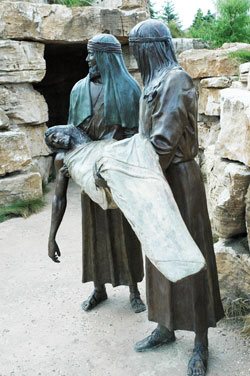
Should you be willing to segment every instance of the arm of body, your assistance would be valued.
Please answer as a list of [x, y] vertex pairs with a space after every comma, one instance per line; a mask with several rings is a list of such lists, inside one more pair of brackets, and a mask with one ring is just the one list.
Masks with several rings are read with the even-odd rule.
[[57, 154], [55, 159], [56, 179], [56, 184], [55, 191], [52, 203], [52, 210], [50, 231], [48, 245], [48, 254], [51, 259], [55, 262], [59, 263], [60, 262], [58, 258], [61, 254], [60, 250], [56, 242], [56, 235], [64, 215], [66, 208], [67, 203], [67, 199], [66, 195], [67, 191], [69, 178], [60, 170], [63, 166], [63, 153]]
[[189, 118], [188, 110], [191, 106], [190, 102], [193, 102], [195, 90], [191, 79], [184, 71], [178, 70], [173, 70], [163, 82], [155, 100], [156, 105], [152, 117], [152, 130], [150, 135], [150, 139], [154, 147], [160, 158], [159, 160], [162, 168], [167, 169], [174, 157], [179, 143], [184, 131], [185, 125], [189, 122]]

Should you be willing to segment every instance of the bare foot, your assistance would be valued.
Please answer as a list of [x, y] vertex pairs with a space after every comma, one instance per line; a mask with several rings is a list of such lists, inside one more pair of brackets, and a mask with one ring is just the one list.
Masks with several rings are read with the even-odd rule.
[[131, 293], [130, 294], [130, 301], [131, 307], [134, 313], [138, 313], [142, 312], [146, 310], [146, 306], [145, 305], [141, 299], [140, 294], [139, 292], [133, 292]]
[[98, 290], [94, 289], [94, 290], [88, 298], [87, 300], [83, 302], [81, 306], [84, 311], [88, 311], [92, 309], [98, 305], [98, 304], [107, 299], [107, 294], [105, 289], [101, 290]]
[[196, 345], [193, 351], [193, 353], [188, 364], [188, 367], [187, 376], [205, 376], [207, 368], [208, 356], [208, 348], [202, 345], [198, 344], [199, 345]]

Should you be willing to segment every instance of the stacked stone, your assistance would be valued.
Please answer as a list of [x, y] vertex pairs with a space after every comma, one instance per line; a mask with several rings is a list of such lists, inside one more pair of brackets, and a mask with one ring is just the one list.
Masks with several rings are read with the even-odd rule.
[[249, 267], [250, 263], [249, 250], [246, 239], [246, 233], [248, 233], [248, 241], [250, 245], [250, 190], [249, 186], [250, 180], [250, 93], [247, 89], [250, 64], [240, 66], [240, 78], [238, 82], [239, 68], [237, 63], [228, 58], [228, 53], [242, 49], [250, 50], [250, 44], [237, 44], [224, 44], [222, 48], [217, 50], [191, 50], [180, 54], [180, 63], [189, 74], [195, 79], [199, 94], [198, 111], [199, 159], [203, 174], [206, 178], [206, 188], [213, 233], [220, 238], [219, 242], [215, 245], [218, 268], [223, 297], [232, 299], [240, 296], [247, 297], [250, 291], [249, 280]]
[[42, 95], [33, 88], [32, 84], [41, 81], [45, 74], [44, 45], [39, 43], [31, 42], [23, 42], [7, 40], [0, 40], [0, 205], [7, 205], [17, 201], [42, 197], [42, 180], [47, 182], [52, 158], [49, 155], [49, 151], [44, 141], [44, 133], [46, 129], [46, 122], [48, 119], [48, 110], [47, 105]]
[[[85, 7], [69, 8], [60, 5], [34, 4], [34, 2], [47, 2], [40, 0], [21, 2], [10, 2], [0, 1], [0, 205], [7, 205], [20, 199], [25, 200], [42, 196], [42, 180], [47, 181], [51, 162], [51, 158], [43, 139], [48, 119], [48, 108], [43, 96], [33, 89], [32, 84], [40, 82], [45, 75], [46, 71], [44, 56], [44, 43], [85, 43], [94, 35], [104, 32], [114, 34], [122, 43], [128, 43], [129, 32], [135, 24], [148, 17], [146, 6], [148, 0], [125, 0], [121, 2], [120, 9], [105, 9], [98, 7]], [[24, 40], [34, 41], [28, 43]], [[134, 71], [134, 66], [130, 69]]]

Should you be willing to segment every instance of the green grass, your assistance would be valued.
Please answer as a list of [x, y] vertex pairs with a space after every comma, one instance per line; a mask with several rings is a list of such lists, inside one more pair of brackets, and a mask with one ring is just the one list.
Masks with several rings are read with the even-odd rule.
[[250, 51], [246, 50], [238, 50], [240, 51], [236, 51], [228, 53], [228, 57], [233, 60], [234, 60], [240, 64], [247, 63], [245, 62], [250, 62]]
[[87, 6], [91, 6], [94, 4], [92, 4], [94, 0], [54, 0], [54, 1], [52, 0], [51, 4], [52, 3], [57, 4], [64, 5], [68, 7], [80, 7]]
[[41, 208], [45, 205], [45, 203], [43, 199], [34, 199], [30, 200], [24, 201], [21, 200], [17, 202], [10, 205], [4, 207], [0, 207], [0, 223], [11, 218], [16, 217], [22, 217], [26, 218], [32, 214], [39, 212]]

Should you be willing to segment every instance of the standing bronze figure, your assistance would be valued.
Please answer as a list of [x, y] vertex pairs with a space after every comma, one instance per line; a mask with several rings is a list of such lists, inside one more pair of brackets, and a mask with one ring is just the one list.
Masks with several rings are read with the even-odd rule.
[[194, 159], [198, 151], [196, 116], [197, 110], [195, 89], [191, 78], [179, 65], [176, 58], [170, 32], [164, 24], [155, 20], [148, 20], [135, 25], [130, 34], [130, 42], [142, 76], [144, 87], [140, 102], [139, 132], [149, 137], [160, 159], [160, 163], [166, 178], [170, 186], [184, 221], [190, 233], [205, 257], [207, 269], [195, 275], [173, 284], [166, 279], [148, 260], [146, 265], [148, 314], [149, 320], [158, 323], [157, 327], [150, 336], [136, 344], [135, 349], [140, 352], [152, 349], [175, 340], [174, 330], [187, 330], [195, 332], [195, 344], [192, 356], [188, 365], [188, 375], [205, 375], [208, 358], [208, 327], [216, 327], [216, 322], [222, 318], [224, 314], [220, 298], [215, 257], [213, 247], [211, 228], [208, 214], [204, 187], [200, 170]]
[[[88, 54], [87, 59], [89, 66], [89, 72], [88, 76], [76, 83], [71, 92], [68, 123], [83, 131], [93, 140], [99, 140], [113, 138], [119, 140], [129, 137], [136, 133], [138, 129], [139, 106], [140, 90], [139, 86], [128, 72], [123, 61], [121, 46], [119, 42], [114, 36], [106, 34], [100, 34], [91, 39], [88, 44]], [[82, 206], [82, 264], [83, 268], [82, 277], [82, 282], [94, 281], [94, 290], [87, 300], [82, 303], [82, 309], [88, 311], [107, 298], [105, 283], [111, 283], [114, 287], [120, 285], [130, 286], [130, 301], [133, 311], [137, 313], [145, 310], [145, 306], [141, 299], [137, 285], [143, 278], [143, 261], [139, 241], [125, 218], [119, 209], [104, 211], [84, 193], [81, 198]], [[56, 170], [56, 188], [52, 206], [52, 216], [49, 240], [49, 255], [54, 262], [59, 262], [60, 251], [55, 240], [57, 231], [63, 217], [66, 207], [66, 195], [69, 177], [62, 171], [63, 156], [59, 153], [56, 158], [55, 164]]]

